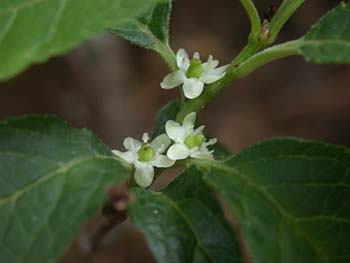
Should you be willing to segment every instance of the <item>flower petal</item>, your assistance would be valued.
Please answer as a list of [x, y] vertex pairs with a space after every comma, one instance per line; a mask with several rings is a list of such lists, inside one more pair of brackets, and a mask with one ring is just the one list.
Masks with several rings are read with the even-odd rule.
[[135, 180], [138, 185], [145, 188], [151, 185], [153, 181], [154, 175], [154, 169], [152, 165], [148, 163], [138, 162], [135, 165]]
[[193, 134], [197, 134], [203, 132], [203, 131], [205, 127], [204, 125], [199, 126], [201, 127], [196, 128], [193, 132]]
[[214, 69], [219, 65], [219, 61], [217, 60], [213, 60], [213, 58], [214, 57], [210, 56], [207, 62], [203, 63], [202, 66], [205, 72], [208, 72]]
[[211, 145], [213, 145], [217, 143], [217, 138], [213, 138], [211, 139], [207, 142], [205, 144], [206, 146]]
[[182, 70], [178, 70], [176, 71], [171, 73], [166, 76], [160, 84], [161, 88], [166, 89], [171, 89], [176, 87], [183, 83], [185, 79], [185, 74]]
[[185, 49], [179, 49], [176, 55], [177, 64], [178, 68], [185, 72], [187, 71], [189, 66], [190, 66], [190, 60], [188, 55]]
[[202, 92], [204, 87], [204, 83], [195, 78], [189, 78], [191, 79], [186, 79], [184, 82], [183, 89], [185, 97], [189, 99], [193, 99], [199, 96]]
[[209, 74], [203, 74], [200, 79], [203, 83], [208, 84], [214, 83], [215, 82], [223, 78], [224, 76], [224, 74], [219, 75]]
[[130, 164], [134, 164], [137, 159], [137, 154], [135, 154], [135, 153], [131, 151], [121, 152], [117, 150], [112, 150], [112, 153], [121, 158]]
[[175, 143], [177, 144], [172, 145], [167, 152], [167, 156], [172, 160], [179, 160], [186, 159], [189, 155], [189, 151], [188, 147], [183, 144], [179, 143]]
[[159, 168], [167, 168], [173, 166], [175, 162], [175, 160], [171, 160], [171, 159], [164, 155], [159, 155], [152, 161], [152, 165]]
[[198, 149], [194, 151], [191, 151], [190, 153], [190, 157], [198, 159], [213, 159], [213, 157], [212, 152], [214, 151], [210, 151], [205, 147], [201, 147], [201, 148], [199, 151]]
[[224, 74], [225, 76], [228, 66], [229, 68], [229, 65], [225, 65], [223, 66], [222, 66], [218, 68], [216, 68], [212, 70], [209, 72], [210, 74], [219, 75]]
[[183, 123], [183, 127], [187, 130], [193, 130], [194, 126], [195, 126], [196, 118], [196, 114], [197, 113], [193, 112], [189, 114], [184, 118]]
[[165, 129], [168, 136], [174, 141], [180, 143], [184, 142], [186, 134], [186, 130], [178, 123], [171, 120], [170, 120], [166, 122]]
[[171, 141], [168, 135], [164, 133], [158, 136], [151, 142], [151, 146], [154, 153], [163, 153], [169, 146], [171, 142]]
[[125, 138], [123, 144], [125, 148], [125, 149], [135, 152], [139, 150], [142, 144], [141, 142], [137, 140], [130, 137], [126, 137], [128, 138]]
[[206, 84], [210, 84], [217, 81], [217, 80], [221, 79], [225, 76], [228, 65], [226, 65], [215, 69], [205, 70], [205, 72], [201, 75], [200, 80]]

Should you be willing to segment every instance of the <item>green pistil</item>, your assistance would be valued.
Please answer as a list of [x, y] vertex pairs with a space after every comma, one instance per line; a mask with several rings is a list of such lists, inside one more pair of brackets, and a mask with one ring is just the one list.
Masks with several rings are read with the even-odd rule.
[[150, 145], [151, 144], [146, 143], [144, 144], [143, 144], [138, 152], [139, 161], [146, 162], [147, 162], [151, 161], [154, 157], [154, 153]]
[[187, 137], [185, 141], [185, 143], [190, 149], [196, 147], [200, 148], [204, 141], [205, 141], [205, 136], [201, 133], [197, 133], [199, 134], [192, 135]]
[[189, 78], [199, 78], [202, 74], [204, 71], [201, 61], [198, 59], [192, 59], [190, 63], [190, 65], [187, 71], [186, 76]]

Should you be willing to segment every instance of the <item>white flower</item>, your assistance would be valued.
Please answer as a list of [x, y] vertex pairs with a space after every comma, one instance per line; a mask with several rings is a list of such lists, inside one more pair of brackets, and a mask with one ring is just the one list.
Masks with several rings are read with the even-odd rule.
[[227, 65], [217, 68], [219, 62], [218, 60], [214, 60], [212, 56], [210, 55], [207, 62], [202, 63], [198, 52], [195, 53], [192, 60], [190, 60], [188, 55], [184, 49], [180, 49], [177, 53], [176, 57], [177, 61], [178, 70], [170, 74], [165, 77], [161, 84], [161, 88], [166, 89], [171, 89], [183, 84], [183, 89], [185, 97], [189, 99], [193, 99], [199, 96], [202, 92], [205, 84], [211, 84], [224, 77], [226, 73]]
[[116, 155], [123, 159], [130, 164], [134, 165], [135, 169], [135, 173], [134, 177], [137, 184], [142, 187], [146, 187], [150, 186], [153, 181], [154, 175], [154, 167], [165, 168], [170, 167], [176, 162], [170, 159], [165, 155], [162, 155], [169, 146], [171, 142], [169, 138], [166, 134], [162, 134], [157, 137], [150, 143], [148, 143], [149, 139], [149, 135], [146, 133], [144, 133], [142, 138], [143, 142], [137, 140], [130, 137], [125, 138], [124, 143], [124, 147], [129, 151], [123, 152], [116, 150], [111, 151]]
[[193, 112], [187, 115], [184, 120], [182, 126], [178, 123], [171, 120], [166, 122], [166, 132], [170, 138], [175, 142], [169, 149], [167, 152], [167, 156], [172, 160], [180, 160], [185, 159], [189, 157], [203, 159], [213, 159], [212, 152], [214, 151], [209, 151], [207, 147], [216, 143], [218, 139], [211, 139], [206, 142], [206, 139], [202, 132], [205, 126], [201, 126], [195, 129], [194, 129], [196, 118], [196, 113]]

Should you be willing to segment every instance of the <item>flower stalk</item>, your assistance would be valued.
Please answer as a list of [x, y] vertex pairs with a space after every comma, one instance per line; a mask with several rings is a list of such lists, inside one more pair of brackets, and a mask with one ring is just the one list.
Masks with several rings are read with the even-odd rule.
[[261, 22], [259, 14], [252, 0], [239, 0], [246, 11], [248, 15], [251, 25], [251, 30], [250, 34], [249, 39], [255, 41], [258, 39], [260, 33], [261, 27]]
[[273, 17], [270, 23], [270, 35], [269, 44], [272, 44], [275, 40], [282, 28], [289, 19], [296, 11], [305, 1], [306, 0], [285, 0], [281, 5], [274, 16]]

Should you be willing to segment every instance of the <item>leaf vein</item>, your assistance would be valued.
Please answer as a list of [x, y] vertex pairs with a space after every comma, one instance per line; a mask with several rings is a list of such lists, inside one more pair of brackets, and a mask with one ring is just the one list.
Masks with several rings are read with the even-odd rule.
[[2, 27], [4, 28], [0, 35], [0, 45], [1, 45], [3, 40], [4, 40], [6, 36], [10, 31], [17, 17], [17, 12], [13, 12], [7, 21], [7, 23]]
[[100, 155], [95, 155], [97, 156], [90, 157], [88, 158], [75, 160], [67, 163], [67, 164], [56, 169], [46, 175], [27, 185], [21, 188], [14, 193], [9, 196], [1, 198], [0, 199], [0, 206], [2, 206], [8, 203], [14, 202], [20, 197], [34, 188], [49, 180], [53, 178], [57, 175], [63, 173], [65, 173], [76, 166], [80, 165], [82, 163], [96, 159], [112, 159], [114, 158]]
[[178, 213], [185, 221], [189, 227], [195, 238], [197, 244], [201, 249], [208, 257], [212, 262], [216, 262], [211, 256], [210, 254], [201, 242], [201, 241], [195, 229], [192, 225], [191, 222], [189, 222], [186, 216], [183, 212], [178, 206], [175, 202], [168, 197], [162, 194], [161, 196], [168, 202], [169, 206], [173, 207]]

